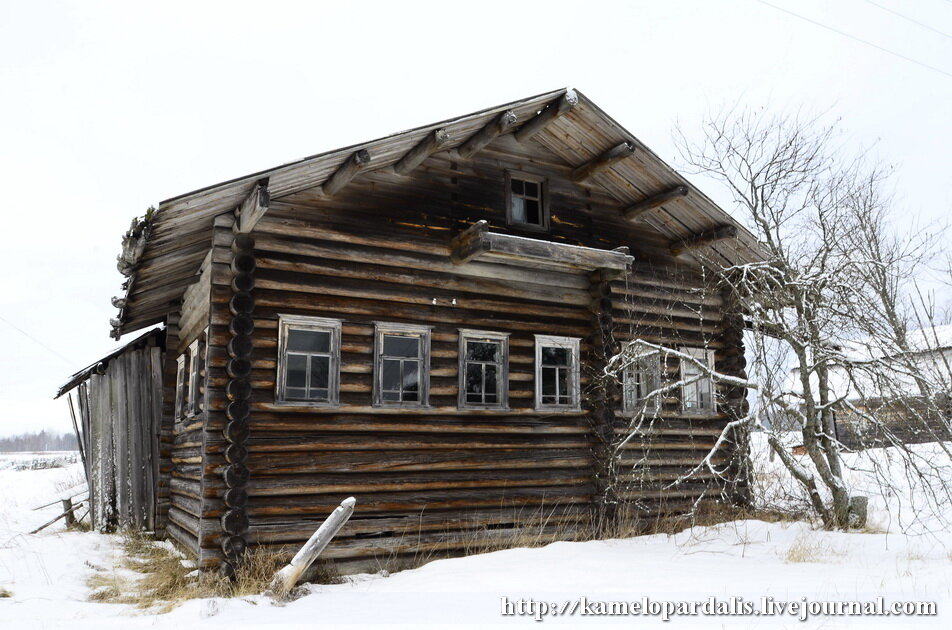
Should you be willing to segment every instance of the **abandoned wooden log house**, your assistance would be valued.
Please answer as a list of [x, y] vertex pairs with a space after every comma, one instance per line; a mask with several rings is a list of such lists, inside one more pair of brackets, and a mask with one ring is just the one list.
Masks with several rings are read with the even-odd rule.
[[[248, 545], [296, 548], [344, 497], [355, 495], [358, 510], [324, 556], [351, 567], [422, 552], [451, 553], [471, 543], [474, 533], [503, 539], [543, 514], [539, 539], [560, 537], [612, 515], [619, 504], [645, 516], [690, 509], [702, 497], [718, 498], [726, 481], [705, 469], [677, 482], [709, 452], [726, 422], [743, 407], [744, 391], [714, 383], [691, 364], [657, 358], [631, 362], [619, 383], [602, 376], [607, 359], [635, 338], [671, 345], [728, 374], [743, 374], [742, 319], [714, 281], [718, 269], [761, 259], [757, 242], [742, 226], [576, 90], [563, 89], [312, 157], [169, 199], [131, 226], [118, 265], [127, 278], [112, 327], [115, 338], [160, 323], [162, 327], [73, 376], [59, 395], [75, 388], [94, 487], [96, 524], [149, 526], [193, 552], [204, 568], [232, 569]], [[727, 442], [714, 461], [726, 466], [739, 447]], [[618, 441], [640, 420], [636, 437], [615, 452]], [[658, 396], [645, 396], [665, 383], [678, 385]]]

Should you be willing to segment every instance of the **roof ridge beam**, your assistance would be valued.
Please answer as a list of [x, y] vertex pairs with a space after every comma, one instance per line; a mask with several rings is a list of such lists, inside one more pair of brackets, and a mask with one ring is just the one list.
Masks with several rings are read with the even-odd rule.
[[520, 127], [514, 134], [515, 139], [520, 142], [525, 142], [533, 137], [549, 124], [575, 107], [579, 102], [578, 94], [573, 89], [568, 89], [560, 98], [552, 102], [538, 114]]
[[680, 185], [648, 197], [637, 203], [626, 208], [623, 212], [625, 218], [629, 221], [636, 221], [641, 219], [646, 212], [672, 201], [688, 195], [689, 191], [688, 186]]
[[470, 158], [484, 148], [496, 138], [510, 131], [517, 122], [517, 116], [514, 111], [510, 109], [505, 111], [484, 126], [463, 143], [457, 150], [460, 157], [464, 159]]
[[427, 134], [425, 138], [406, 153], [394, 166], [395, 173], [401, 176], [407, 176], [431, 155], [439, 151], [449, 140], [449, 136], [445, 128], [438, 128]]
[[634, 143], [622, 142], [582, 165], [572, 170], [571, 176], [572, 180], [579, 183], [598, 173], [610, 168], [614, 164], [633, 155], [636, 150]]
[[341, 165], [321, 186], [321, 191], [324, 197], [329, 198], [333, 197], [367, 166], [371, 160], [371, 155], [366, 149], [360, 149], [349, 156]]
[[726, 224], [693, 235], [687, 238], [673, 242], [669, 246], [670, 251], [673, 256], [678, 256], [684, 252], [712, 244], [719, 241], [737, 238], [738, 230], [735, 225]]

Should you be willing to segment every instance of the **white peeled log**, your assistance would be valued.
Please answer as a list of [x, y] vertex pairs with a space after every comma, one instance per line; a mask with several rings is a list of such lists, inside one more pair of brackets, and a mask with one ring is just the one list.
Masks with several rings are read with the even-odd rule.
[[269, 589], [272, 593], [279, 595], [288, 593], [300, 579], [303, 574], [314, 562], [353, 514], [356, 501], [355, 497], [348, 497], [331, 514], [314, 533], [296, 555], [292, 559], [289, 564], [277, 572], [272, 580]]

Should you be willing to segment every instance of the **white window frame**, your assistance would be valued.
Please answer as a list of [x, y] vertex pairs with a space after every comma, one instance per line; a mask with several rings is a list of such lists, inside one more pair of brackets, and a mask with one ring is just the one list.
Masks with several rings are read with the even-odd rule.
[[200, 391], [201, 365], [201, 344], [199, 339], [196, 339], [188, 345], [188, 381], [186, 407], [186, 415], [190, 417], [200, 413], [200, 401], [198, 395]]
[[[661, 388], [661, 354], [653, 354], [634, 361], [627, 360], [622, 376], [623, 401], [622, 412], [627, 414], [652, 413], [658, 411], [661, 407], [661, 394], [656, 394], [646, 397], [638, 397], [635, 390], [636, 384], [633, 378], [636, 371], [642, 372], [642, 380], [647, 379], [650, 388], [649, 392]], [[632, 341], [626, 345], [626, 349], [636, 343]]]
[[[716, 390], [716, 385], [710, 375], [705, 377], [709, 383], [710, 391], [710, 407], [702, 407], [688, 408], [685, 403], [685, 386], [681, 386], [681, 400], [680, 404], [681, 412], [686, 415], [711, 415], [717, 413]], [[684, 347], [678, 348], [681, 353], [689, 356], [701, 363], [706, 364], [710, 372], [714, 372], [714, 349], [703, 347]], [[685, 373], [686, 362], [683, 358], [680, 362], [680, 377], [682, 382], [686, 381], [687, 377]], [[700, 381], [691, 385], [696, 386]]]
[[[580, 338], [545, 335], [536, 335], [535, 336], [535, 411], [568, 411], [577, 412], [581, 410], [580, 384]], [[558, 347], [568, 349], [571, 362], [568, 381], [570, 392], [570, 404], [542, 404], [542, 347]]]
[[186, 393], [186, 366], [187, 352], [184, 352], [176, 358], [177, 367], [176, 372], [176, 385], [173, 414], [175, 420], [180, 420], [185, 417]]
[[[432, 326], [382, 322], [375, 322], [374, 345], [374, 369], [373, 406], [377, 407], [412, 408], [424, 408], [429, 407], [430, 373], [431, 341]], [[418, 401], [384, 401], [382, 387], [383, 372], [382, 367], [383, 357], [383, 342], [386, 335], [420, 337], [420, 365]]]
[[[509, 333], [487, 331], [467, 329], [459, 329], [458, 370], [459, 374], [458, 383], [458, 408], [463, 409], [486, 409], [509, 410]], [[500, 344], [500, 360], [498, 364], [497, 403], [474, 403], [466, 401], [466, 350], [468, 341], [483, 341], [496, 342]]]
[[[284, 406], [325, 407], [339, 407], [340, 375], [341, 320], [321, 317], [279, 314], [278, 319], [278, 346], [275, 403]], [[286, 395], [288, 343], [289, 334], [291, 329], [330, 333], [328, 380], [328, 400], [298, 399], [288, 399]]]

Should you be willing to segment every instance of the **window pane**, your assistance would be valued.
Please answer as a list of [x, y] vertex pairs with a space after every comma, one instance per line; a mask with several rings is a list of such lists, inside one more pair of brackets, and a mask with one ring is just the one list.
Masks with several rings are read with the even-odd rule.
[[392, 391], [398, 391], [400, 388], [400, 361], [396, 360], [384, 360], [382, 366], [382, 376], [381, 383], [383, 392]]
[[291, 351], [322, 353], [330, 352], [330, 332], [293, 329], [289, 329], [287, 349]]
[[330, 357], [321, 356], [311, 356], [311, 378], [310, 387], [327, 389], [329, 385]]
[[519, 195], [524, 194], [524, 182], [518, 179], [512, 178], [511, 181], [511, 189], [512, 193]]
[[538, 190], [539, 186], [536, 182], [525, 182], [524, 187], [526, 197], [539, 198]]
[[569, 350], [565, 348], [549, 346], [541, 349], [542, 365], [564, 366], [568, 365], [569, 355]]
[[485, 382], [484, 387], [487, 394], [497, 394], [497, 369], [495, 365], [490, 364], [485, 366]]
[[286, 397], [289, 399], [306, 399], [306, 391], [304, 388], [288, 387], [286, 389]]
[[403, 401], [412, 402], [417, 402], [419, 399], [419, 394], [415, 390], [411, 392], [404, 392], [402, 398]]
[[384, 335], [383, 355], [390, 357], [409, 357], [416, 358], [420, 356], [420, 341], [419, 337], [388, 335]]
[[[568, 380], [568, 376], [569, 372], [567, 368], [561, 368], [557, 370], [558, 376], [558, 391], [561, 396], [568, 396], [569, 391]], [[564, 402], [568, 403], [567, 398]]]
[[403, 390], [406, 392], [416, 392], [419, 388], [419, 362], [415, 361], [403, 361]]
[[476, 365], [470, 364], [466, 366], [466, 374], [465, 391], [469, 393], [480, 393], [483, 391], [482, 372], [482, 365]]
[[310, 394], [310, 399], [318, 401], [325, 401], [329, 400], [329, 389], [311, 389]]
[[534, 225], [542, 225], [543, 221], [541, 219], [539, 208], [539, 201], [528, 199], [525, 202], [525, 222]]
[[511, 217], [513, 222], [526, 223], [526, 218], [525, 201], [522, 197], [511, 196]]
[[399, 393], [390, 391], [391, 392], [385, 391], [382, 394], [382, 399], [387, 402], [398, 401], [400, 400]]
[[302, 388], [306, 387], [307, 381], [307, 355], [288, 354], [287, 361], [287, 365], [286, 384], [288, 388]]
[[485, 401], [483, 401], [487, 404], [494, 404], [498, 403], [498, 398], [496, 394], [486, 394], [485, 397]]
[[483, 402], [481, 393], [466, 393], [466, 403], [480, 404]]
[[541, 370], [542, 382], [542, 391], [543, 397], [548, 396], [554, 396], [556, 393], [556, 368], [543, 367]]
[[496, 342], [468, 341], [467, 344], [467, 359], [469, 360], [498, 362], [500, 344]]

